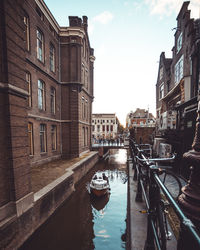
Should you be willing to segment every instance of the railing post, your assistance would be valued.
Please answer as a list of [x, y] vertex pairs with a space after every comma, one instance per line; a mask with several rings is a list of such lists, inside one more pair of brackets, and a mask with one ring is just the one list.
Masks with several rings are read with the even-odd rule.
[[154, 216], [155, 206], [156, 208], [156, 203], [160, 201], [157, 200], [159, 196], [159, 188], [157, 184], [156, 184], [154, 179], [153, 172], [154, 171], [153, 166], [151, 166], [149, 167], [150, 175], [150, 181], [151, 185], [149, 187], [149, 207], [148, 212], [147, 229], [147, 236], [145, 244], [144, 250], [155, 250], [154, 239], [154, 235], [152, 225], [152, 216]]
[[[195, 137], [192, 146], [192, 150], [184, 154], [183, 157], [191, 166], [191, 168], [190, 166], [191, 172], [188, 184], [182, 188], [182, 193], [179, 198], [178, 201], [181, 208], [188, 218], [193, 222], [197, 229], [198, 230], [200, 230], [200, 100], [198, 104], [198, 108], [197, 112], [198, 114], [196, 126]], [[192, 240], [189, 238], [185, 228], [183, 224], [181, 227], [180, 236], [178, 242], [178, 247], [177, 249], [183, 250], [190, 249], [193, 244]]]
[[135, 201], [140, 202], [142, 202], [143, 201], [142, 196], [142, 189], [140, 180], [141, 178], [141, 171], [139, 163], [136, 163], [136, 170], [135, 168], [136, 176], [135, 173], [133, 179], [137, 177], [137, 189], [136, 194]]

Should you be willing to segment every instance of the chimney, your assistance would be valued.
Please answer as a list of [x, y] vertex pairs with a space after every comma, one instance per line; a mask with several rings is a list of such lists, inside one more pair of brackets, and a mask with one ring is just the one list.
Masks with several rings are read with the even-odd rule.
[[77, 16], [69, 16], [69, 25], [70, 27], [75, 26], [81, 27], [82, 22], [81, 18], [80, 18]]

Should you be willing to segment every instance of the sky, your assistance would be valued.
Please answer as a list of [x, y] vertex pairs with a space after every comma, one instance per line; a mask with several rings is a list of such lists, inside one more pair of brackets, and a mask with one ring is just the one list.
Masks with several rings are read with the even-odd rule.
[[[156, 116], [156, 91], [155, 87], [157, 79], [160, 55], [164, 51], [167, 58], [172, 58], [172, 48], [174, 44], [174, 38], [175, 28], [177, 25], [176, 18], [184, 1], [182, 0], [73, 0], [45, 0], [45, 2], [60, 26], [69, 26], [68, 16], [77, 16], [81, 17], [85, 15], [88, 17], [88, 30], [90, 42], [90, 46], [94, 49], [94, 54], [96, 58], [94, 65], [94, 90], [93, 113], [115, 113], [121, 124], [125, 125], [126, 120], [126, 116], [130, 111], [134, 111], [138, 108], [147, 109]], [[189, 7], [191, 11], [191, 17], [200, 18], [200, 0], [191, 0]]]

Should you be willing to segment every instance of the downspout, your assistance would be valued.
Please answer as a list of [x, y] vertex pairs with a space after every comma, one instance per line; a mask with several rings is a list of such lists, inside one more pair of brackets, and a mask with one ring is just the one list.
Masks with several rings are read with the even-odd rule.
[[61, 70], [60, 55], [60, 36], [59, 39], [59, 49], [58, 47], [59, 53], [59, 57], [58, 61], [59, 65], [59, 73], [58, 71], [59, 76], [60, 92], [60, 146], [61, 158], [62, 156], [62, 150], [63, 152], [62, 147], [62, 122], [61, 118], [62, 119], [61, 115], [62, 111], [62, 97], [61, 99], [62, 95], [61, 97], [62, 92], [61, 83], [61, 72], [60, 68]]

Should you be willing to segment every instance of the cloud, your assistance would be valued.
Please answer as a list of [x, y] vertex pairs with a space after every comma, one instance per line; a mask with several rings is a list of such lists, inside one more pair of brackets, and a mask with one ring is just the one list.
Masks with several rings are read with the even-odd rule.
[[101, 13], [93, 18], [94, 21], [99, 22], [103, 24], [106, 24], [112, 20], [114, 16], [113, 15], [112, 13], [108, 11], [105, 11]]
[[[178, 14], [184, 1], [184, 0], [144, 0], [146, 4], [150, 7], [150, 12], [152, 15], [156, 14], [162, 16], [169, 16], [173, 14]], [[200, 16], [200, 1], [198, 0], [191, 0], [190, 3], [189, 8], [191, 11], [191, 17], [195, 18], [199, 18]]]

